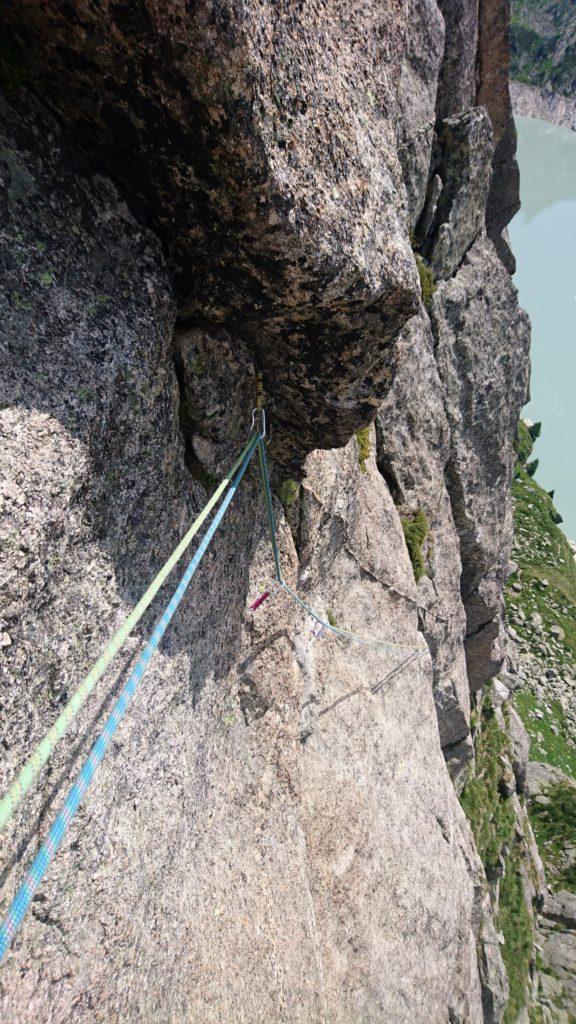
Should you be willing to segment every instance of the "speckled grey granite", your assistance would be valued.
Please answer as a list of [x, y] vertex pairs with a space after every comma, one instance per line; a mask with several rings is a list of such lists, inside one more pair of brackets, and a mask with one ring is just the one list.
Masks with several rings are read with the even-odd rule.
[[[28, 86], [2, 99], [1, 189], [0, 627], [0, 788], [4, 789], [230, 464], [249, 429], [255, 366], [264, 370], [268, 395], [272, 480], [287, 506], [275, 501], [283, 569], [302, 595], [340, 626], [409, 646], [428, 645], [429, 655], [374, 695], [369, 692], [405, 655], [310, 636], [310, 622], [279, 592], [253, 617], [246, 606], [272, 578], [272, 559], [256, 469], [251, 470], [169, 631], [0, 973], [1, 1020], [126, 1024], [321, 1024], [478, 1024], [501, 1019], [507, 986], [484, 873], [457, 798], [471, 754], [468, 693], [496, 671], [502, 583], [510, 544], [508, 497], [513, 435], [527, 372], [527, 328], [507, 273], [484, 234], [491, 129], [474, 92], [479, 12], [452, 1], [406, 0], [398, 4], [211, 2], [42, 4], [7, 2], [0, 18], [23, 42]], [[98, 719], [151, 628], [152, 610], [81, 715], [11, 828], [0, 839], [3, 908], [89, 746]], [[430, 310], [422, 304], [413, 245], [449, 226], [452, 235]], [[416, 584], [400, 520], [421, 507], [429, 519], [425, 576]], [[458, 126], [483, 137], [477, 164], [466, 162]], [[353, 432], [375, 418], [363, 455]], [[359, 693], [322, 715], [321, 711], [358, 687]], [[445, 47], [445, 25], [459, 26]]]

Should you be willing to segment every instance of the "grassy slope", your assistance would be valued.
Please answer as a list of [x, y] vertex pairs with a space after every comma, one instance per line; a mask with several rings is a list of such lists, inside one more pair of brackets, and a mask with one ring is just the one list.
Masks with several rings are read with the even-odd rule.
[[[565, 639], [556, 644], [556, 659], [565, 665], [576, 664], [576, 564], [570, 546], [555, 519], [556, 513], [551, 498], [526, 471], [533, 450], [533, 441], [525, 425], [520, 423], [517, 443], [518, 455], [513, 494], [516, 535], [514, 557], [519, 571], [510, 578], [506, 600], [509, 617], [522, 608], [527, 621], [535, 611], [542, 616], [544, 636], [555, 622], [564, 629]], [[564, 783], [548, 788], [548, 803], [533, 803], [529, 810], [529, 816], [544, 863], [549, 885], [576, 891], [576, 867], [566, 862], [564, 851], [574, 840], [576, 833], [576, 789]], [[548, 701], [539, 707], [535, 694], [528, 688], [514, 693], [514, 702], [531, 738], [530, 758], [555, 766], [576, 780], [576, 737], [569, 734], [561, 703]], [[528, 625], [515, 623], [518, 634], [534, 649], [540, 640]], [[521, 582], [522, 590], [515, 592], [513, 582]], [[535, 709], [543, 714], [542, 719], [534, 716]]]
[[[462, 805], [471, 824], [478, 850], [489, 877], [502, 857], [505, 867], [500, 886], [500, 900], [497, 923], [505, 939], [502, 949], [510, 984], [510, 996], [503, 1024], [514, 1024], [526, 1003], [535, 938], [533, 921], [525, 902], [521, 872], [526, 866], [527, 852], [516, 833], [514, 813], [502, 785], [504, 763], [510, 759], [509, 739], [497, 724], [488, 692], [479, 716], [476, 711], [475, 765], [461, 796]], [[528, 621], [535, 611], [543, 617], [543, 635], [548, 635], [550, 626], [560, 624], [565, 632], [565, 641], [556, 645], [557, 661], [576, 662], [576, 565], [567, 541], [555, 520], [556, 512], [551, 498], [525, 469], [532, 455], [533, 441], [525, 425], [520, 423], [518, 441], [518, 461], [513, 489], [516, 536], [514, 557], [519, 570], [510, 578], [506, 600], [509, 617], [522, 609]], [[530, 819], [552, 884], [565, 887], [572, 882], [572, 872], [562, 867], [562, 850], [576, 823], [576, 795], [561, 785], [546, 806], [534, 806], [530, 812]], [[531, 737], [531, 757], [554, 765], [576, 777], [576, 750], [562, 733], [566, 729], [561, 704], [555, 702], [541, 720], [532, 716], [537, 707], [536, 696], [527, 689], [515, 693], [513, 699]], [[529, 645], [541, 640], [529, 626], [515, 624], [515, 628]], [[522, 584], [519, 592], [512, 587], [513, 583]]]
[[521, 876], [521, 867], [527, 855], [516, 833], [516, 822], [513, 804], [502, 785], [511, 756], [509, 739], [498, 723], [488, 691], [482, 705], [474, 736], [476, 758], [475, 764], [461, 796], [461, 803], [471, 825], [479, 855], [490, 878], [499, 873], [499, 865], [502, 861], [505, 866], [500, 885], [500, 901], [496, 923], [504, 938], [502, 951], [510, 986], [509, 1000], [504, 1017], [504, 1024], [515, 1024], [519, 1013], [526, 1003], [529, 980], [529, 969], [534, 943], [534, 930], [531, 916], [526, 905]]
[[576, 91], [576, 13], [572, 0], [512, 0], [511, 23], [511, 77], [533, 85], [551, 84], [556, 91], [571, 95]]
[[[576, 564], [570, 547], [559, 526], [554, 522], [555, 510], [551, 497], [526, 471], [525, 466], [531, 455], [533, 443], [523, 423], [519, 426], [518, 461], [513, 489], [513, 499], [516, 537], [513, 557], [520, 570], [510, 578], [506, 598], [507, 612], [521, 608], [528, 619], [535, 611], [542, 616], [544, 634], [548, 633], [552, 625], [559, 624], [565, 632], [565, 639], [556, 645], [565, 663], [576, 663]], [[531, 714], [537, 706], [536, 698], [529, 690], [515, 694], [515, 704], [532, 739], [531, 758], [552, 764], [576, 778], [576, 747], [563, 735], [564, 717], [560, 704], [552, 704], [552, 714], [538, 721]], [[519, 635], [529, 643], [534, 643], [534, 635], [527, 624], [514, 626]], [[523, 589], [518, 593], [513, 590], [512, 583], [520, 581]], [[551, 725], [559, 726], [560, 734], [555, 736]], [[549, 582], [543, 587], [542, 580]]]

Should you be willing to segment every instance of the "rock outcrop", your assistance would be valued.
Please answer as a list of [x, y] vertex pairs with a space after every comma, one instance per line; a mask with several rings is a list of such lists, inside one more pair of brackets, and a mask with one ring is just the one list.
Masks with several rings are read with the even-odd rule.
[[545, 87], [539, 87], [516, 81], [511, 81], [510, 86], [510, 92], [515, 114], [538, 118], [576, 131], [576, 97], [565, 96]]
[[[423, 1022], [469, 1024], [502, 1020], [510, 989], [498, 941], [497, 898], [458, 800], [474, 755], [469, 703], [502, 663], [502, 591], [512, 539], [509, 499], [516, 422], [527, 391], [528, 325], [511, 283], [490, 181], [509, 114], [501, 89], [482, 79], [482, 28], [475, 4], [408, 0], [393, 8], [371, 1], [357, 11], [342, 3], [213, 2], [38, 4], [5, 4], [0, 17], [10, 37], [9, 87], [2, 99], [2, 357], [0, 505], [4, 563], [0, 591], [4, 790], [226, 470], [249, 432], [255, 371], [264, 372], [280, 550], [285, 578], [334, 625], [398, 644], [397, 652], [311, 635], [306, 615], [280, 590], [253, 616], [246, 605], [274, 576], [258, 473], [251, 469], [170, 630], [0, 973], [2, 1021], [23, 1024], [49, 1012], [53, 1021], [167, 1022]], [[86, 706], [22, 810], [2, 837], [2, 900], [7, 902], [94, 734], [97, 722], [156, 619], [148, 613], [112, 673]], [[522, 743], [509, 773], [522, 778]], [[417, 646], [427, 656], [403, 664]]]
[[36, 84], [67, 123], [97, 152], [121, 181], [133, 207], [144, 210], [169, 252], [181, 317], [231, 325], [255, 350], [275, 404], [284, 461], [296, 460], [314, 447], [344, 443], [360, 420], [372, 419], [383, 391], [382, 351], [417, 306], [418, 281], [406, 231], [407, 209], [395, 136], [397, 78], [406, 59], [404, 15], [372, 2], [354, 19], [344, 6], [315, 3], [296, 13], [291, 3], [206, 4], [192, 17], [181, 0], [167, 5], [141, 3], [137, 13], [124, 3], [88, 4], [73, 12], [55, 2], [41, 11], [33, 0], [8, 6], [3, 16], [17, 33], [24, 26], [26, 63]]
[[479, 9], [478, 81], [477, 103], [486, 107], [493, 128], [495, 149], [492, 175], [486, 213], [487, 230], [497, 249], [499, 256], [512, 274], [515, 269], [515, 262], [507, 241], [505, 228], [519, 208], [519, 172], [515, 157], [516, 149], [516, 134], [509, 91], [509, 60], [510, 48], [509, 7], [494, 0], [480, 0]]
[[[467, 655], [470, 686], [473, 690], [481, 686], [501, 668], [504, 657], [502, 587], [507, 574], [513, 531], [509, 492], [515, 460], [513, 418], [525, 400], [528, 382], [529, 320], [518, 307], [515, 289], [490, 240], [480, 240], [471, 248], [459, 273], [438, 288], [432, 303], [432, 319], [437, 340], [436, 357], [443, 388], [444, 402], [450, 427], [451, 451], [447, 467], [447, 483], [451, 496], [454, 517], [459, 533], [463, 566], [461, 588], [467, 616]], [[488, 525], [495, 520], [501, 525], [497, 534]], [[486, 432], [488, 421], [493, 428]]]

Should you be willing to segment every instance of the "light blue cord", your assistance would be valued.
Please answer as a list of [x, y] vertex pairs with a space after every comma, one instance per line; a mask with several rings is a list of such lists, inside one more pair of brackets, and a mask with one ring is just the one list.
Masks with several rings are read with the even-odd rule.
[[349, 631], [344, 630], [327, 622], [309, 605], [298, 596], [282, 579], [280, 584], [290, 597], [318, 623], [326, 630], [343, 639], [364, 645], [377, 647], [394, 652], [399, 650], [404, 651], [428, 653], [428, 648], [418, 648], [411, 644], [403, 644], [379, 639], [367, 638]]
[[15, 896], [3, 922], [0, 926], [0, 964], [17, 932], [35, 894], [51, 862], [58, 850], [69, 826], [91, 782], [97, 767], [101, 762], [138, 686], [151, 659], [230, 504], [253, 455], [258, 439], [254, 438], [241, 466], [206, 533], [170, 601], [159, 620], [135, 668], [120, 694], [101, 732], [67, 796], [62, 809], [49, 830], [47, 838], [41, 847]]

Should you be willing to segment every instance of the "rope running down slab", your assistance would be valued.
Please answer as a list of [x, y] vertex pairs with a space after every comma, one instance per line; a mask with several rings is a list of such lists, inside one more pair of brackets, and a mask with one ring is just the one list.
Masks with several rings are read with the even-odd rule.
[[134, 696], [152, 656], [159, 644], [230, 504], [249, 464], [257, 443], [256, 436], [249, 445], [241, 467], [231, 484], [225, 497], [170, 601], [159, 620], [136, 666], [120, 694], [101, 732], [67, 796], [62, 808], [48, 832], [48, 836], [34, 859], [21, 884], [0, 927], [0, 964], [17, 932], [35, 894], [70, 825], [99, 765], [102, 761], [113, 737]]
[[254, 435], [238, 457], [226, 476], [135, 607], [120, 627], [108, 645], [79, 686], [57, 719], [32, 754], [0, 803], [0, 831], [6, 826], [44, 765], [49, 760], [56, 746], [117, 653], [131, 634], [172, 570], [228, 486], [249, 450], [252, 450], [258, 435]]

